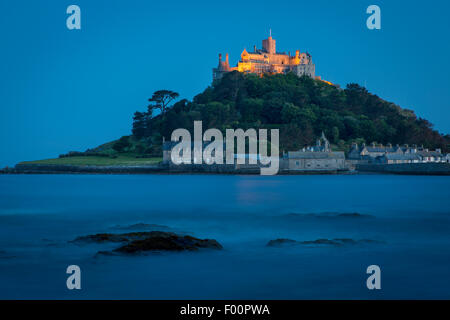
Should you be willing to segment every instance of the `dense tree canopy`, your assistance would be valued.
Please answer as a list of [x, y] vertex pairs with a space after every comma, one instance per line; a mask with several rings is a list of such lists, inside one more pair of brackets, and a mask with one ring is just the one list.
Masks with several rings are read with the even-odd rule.
[[[164, 104], [161, 114], [153, 117], [153, 111], [150, 107], [147, 112], [135, 112], [132, 135], [155, 144], [155, 148], [159, 148], [163, 136], [169, 140], [173, 130], [180, 128], [192, 129], [194, 120], [203, 120], [203, 128], [217, 128], [223, 130], [227, 128], [280, 128], [280, 143], [282, 150], [295, 150], [313, 143], [323, 130], [335, 147], [346, 150], [352, 142], [407, 144], [416, 144], [431, 148], [439, 148], [449, 152], [450, 135], [444, 136], [434, 130], [432, 124], [425, 119], [417, 118], [413, 111], [401, 108], [376, 96], [357, 84], [349, 84], [344, 90], [306, 76], [300, 78], [293, 74], [281, 74], [260, 76], [232, 72], [225, 75], [222, 80], [209, 87], [191, 101], [185, 100], [178, 101], [169, 109], [168, 103]], [[171, 101], [179, 95], [173, 95]]]

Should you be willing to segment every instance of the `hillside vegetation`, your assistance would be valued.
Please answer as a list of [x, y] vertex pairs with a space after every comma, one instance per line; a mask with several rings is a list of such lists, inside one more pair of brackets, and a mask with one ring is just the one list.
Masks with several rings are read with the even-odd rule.
[[332, 143], [333, 149], [348, 151], [352, 143], [414, 144], [423, 145], [431, 149], [441, 148], [443, 152], [450, 152], [450, 135], [445, 136], [434, 130], [432, 124], [426, 120], [417, 117], [412, 110], [404, 109], [382, 99], [356, 84], [349, 84], [344, 90], [309, 77], [300, 78], [292, 74], [282, 74], [259, 76], [232, 72], [225, 75], [221, 81], [207, 88], [191, 101], [184, 99], [172, 104], [179, 96], [176, 92], [165, 90], [156, 91], [149, 100], [150, 104], [144, 112], [138, 111], [134, 114], [132, 134], [83, 152], [69, 152], [56, 158], [23, 163], [83, 165], [140, 165], [153, 164], [161, 161], [163, 136], [168, 141], [176, 128], [185, 128], [192, 132], [194, 120], [203, 120], [203, 129], [216, 128], [224, 131], [228, 128], [256, 128], [280, 128], [280, 147], [282, 151], [293, 151], [314, 143], [323, 130]]
[[149, 154], [161, 154], [162, 137], [170, 139], [172, 131], [178, 128], [185, 128], [192, 131], [194, 120], [202, 120], [204, 131], [208, 128], [217, 128], [223, 131], [227, 128], [280, 128], [280, 146], [282, 150], [296, 150], [313, 143], [323, 130], [336, 149], [348, 150], [352, 142], [368, 143], [416, 144], [431, 148], [439, 148], [449, 152], [450, 136], [445, 136], [434, 130], [432, 124], [426, 120], [417, 117], [412, 110], [404, 109], [377, 96], [368, 92], [365, 88], [355, 84], [348, 84], [345, 90], [305, 76], [300, 78], [292, 74], [283, 74], [259, 76], [234, 72], [225, 75], [223, 79], [194, 97], [193, 101], [180, 100], [154, 117], [155, 104], [151, 104], [146, 112], [135, 112], [133, 124], [133, 140], [138, 142], [136, 151]]

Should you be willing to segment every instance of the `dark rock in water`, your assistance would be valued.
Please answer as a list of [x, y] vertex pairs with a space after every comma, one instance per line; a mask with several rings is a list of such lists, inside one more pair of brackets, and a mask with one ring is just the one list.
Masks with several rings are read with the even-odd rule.
[[372, 215], [356, 213], [341, 213], [337, 215], [338, 217], [353, 218], [366, 218], [373, 217]]
[[8, 253], [6, 251], [2, 250], [0, 250], [0, 259], [9, 259], [16, 258], [16, 256], [8, 255]]
[[96, 255], [97, 256], [105, 255], [106, 256], [113, 256], [117, 255], [113, 252], [109, 251], [98, 251]]
[[200, 239], [189, 236], [180, 236], [172, 233], [158, 232], [150, 232], [150, 235], [141, 240], [134, 240], [127, 244], [113, 251], [124, 253], [134, 253], [148, 251], [161, 251], [159, 250], [170, 251], [197, 250], [201, 248], [214, 249], [219, 250], [223, 248], [216, 240], [208, 239]]
[[155, 224], [137, 223], [135, 224], [134, 224], [126, 226], [116, 225], [116, 226], [111, 228], [111, 229], [122, 230], [132, 230], [136, 231], [141, 230], [155, 230], [153, 231], [162, 230], [166, 230], [171, 229], [167, 226]]
[[121, 234], [114, 234], [104, 233], [79, 237], [71, 241], [74, 243], [105, 243], [109, 242], [114, 243], [125, 243], [124, 245], [110, 252], [106, 251], [101, 251], [97, 254], [108, 255], [114, 255], [114, 253], [135, 253], [149, 251], [182, 251], [187, 250], [194, 251], [202, 248], [219, 250], [223, 248], [216, 240], [208, 239], [200, 239], [186, 235], [179, 235], [171, 232], [155, 231], [151, 231], [149, 232], [136, 232]]
[[289, 245], [295, 244], [299, 243], [298, 242], [294, 240], [290, 239], [276, 239], [274, 240], [270, 240], [267, 244], [267, 246], [279, 246], [286, 245], [291, 244]]
[[[132, 233], [119, 234], [105, 233], [101, 233], [93, 235], [83, 236], [78, 237], [70, 242], [75, 243], [90, 243], [94, 242], [94, 243], [117, 242], [127, 242], [135, 240], [144, 239], [153, 232], [130, 232]], [[152, 231], [155, 232], [157, 231]]]
[[358, 243], [365, 243], [378, 244], [382, 244], [386, 242], [382, 241], [369, 239], [363, 239], [358, 241], [360, 242]]
[[290, 218], [368, 218], [373, 217], [372, 215], [356, 213], [346, 213], [326, 212], [323, 212], [319, 213], [303, 213], [305, 214], [297, 213], [292, 213], [284, 215], [285, 217]]
[[366, 239], [358, 240], [343, 238], [339, 239], [321, 239], [305, 241], [298, 241], [290, 239], [282, 239], [270, 240], [267, 245], [268, 246], [296, 245], [320, 245], [337, 246], [350, 245], [367, 244], [372, 243], [370, 244], [382, 243], [381, 241]]
[[40, 240], [44, 243], [45, 246], [50, 247], [60, 247], [65, 245], [66, 244], [59, 241], [52, 240], [50, 239], [44, 238]]
[[331, 245], [335, 246], [345, 244], [354, 244], [354, 241], [350, 239], [342, 239], [340, 240], [336, 239], [332, 240], [326, 239], [316, 239], [318, 240], [308, 241], [304, 241], [298, 242], [299, 244], [308, 245]]

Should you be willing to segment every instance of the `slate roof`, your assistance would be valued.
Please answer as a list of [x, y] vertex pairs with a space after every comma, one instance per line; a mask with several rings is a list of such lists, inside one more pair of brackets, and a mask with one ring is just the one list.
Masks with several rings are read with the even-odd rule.
[[422, 157], [443, 157], [443, 154], [436, 151], [419, 151], [415, 153], [419, 155]]
[[345, 159], [345, 155], [344, 152], [288, 152], [287, 158], [290, 159]]
[[384, 157], [389, 160], [421, 160], [421, 156], [420, 156], [416, 154], [387, 154], [382, 157]]
[[397, 148], [391, 147], [378, 147], [366, 146], [365, 149], [369, 152], [383, 153], [384, 152], [392, 153], [397, 151]]

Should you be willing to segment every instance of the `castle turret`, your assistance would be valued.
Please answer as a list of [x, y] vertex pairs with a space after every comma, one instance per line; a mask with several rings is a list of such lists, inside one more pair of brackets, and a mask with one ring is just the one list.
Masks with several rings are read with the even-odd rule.
[[272, 38], [271, 33], [271, 31], [269, 37], [269, 38], [262, 41], [262, 45], [264, 50], [268, 53], [271, 54], [275, 54], [276, 52], [276, 40]]
[[229, 61], [228, 52], [226, 55], [225, 61], [222, 61], [222, 54], [219, 54], [219, 61], [218, 70], [223, 71], [228, 71], [230, 69], [229, 65]]
[[293, 64], [296, 65], [300, 64], [301, 60], [300, 55], [300, 51], [298, 50], [295, 51], [295, 56], [293, 60]]

